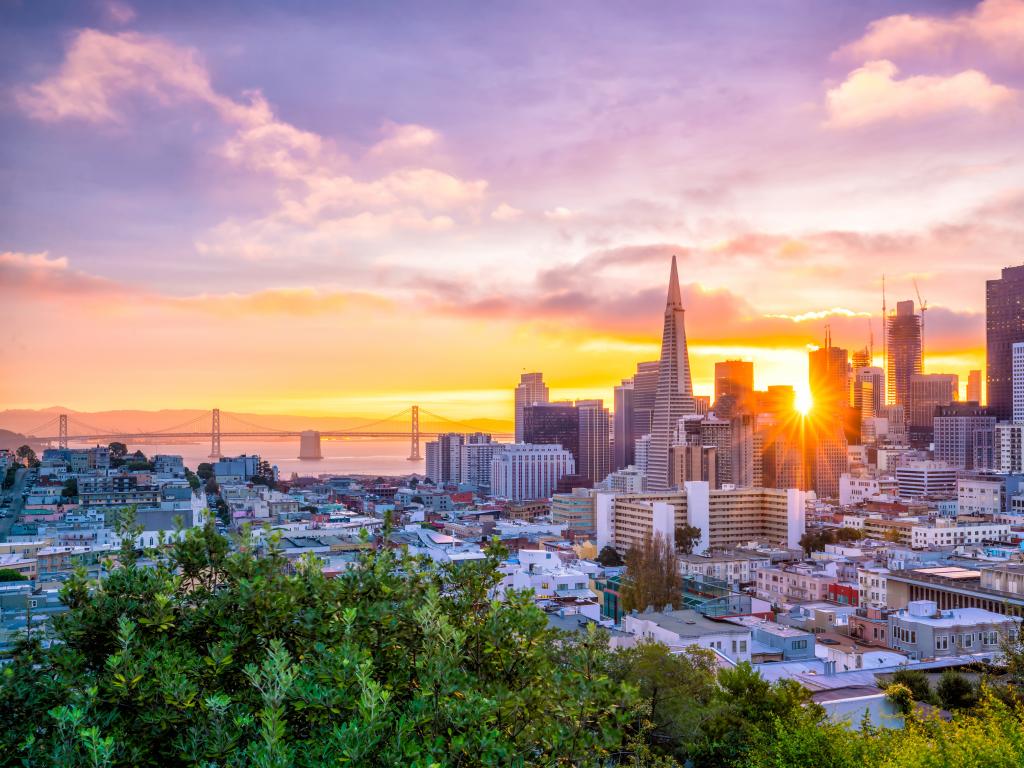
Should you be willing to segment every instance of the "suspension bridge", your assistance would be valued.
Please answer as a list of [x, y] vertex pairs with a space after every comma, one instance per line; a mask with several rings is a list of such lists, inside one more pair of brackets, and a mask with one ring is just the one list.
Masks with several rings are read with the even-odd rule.
[[[421, 440], [434, 438], [443, 432], [420, 430], [420, 414], [434, 422], [453, 425], [447, 432], [474, 432], [478, 430], [471, 425], [420, 409], [419, 405], [413, 405], [385, 418], [344, 430], [289, 430], [273, 429], [248, 422], [233, 414], [214, 408], [210, 413], [197, 416], [185, 422], [157, 430], [125, 430], [94, 426], [83, 422], [76, 416], [60, 413], [25, 434], [37, 440], [67, 448], [70, 441], [79, 442], [150, 440], [209, 439], [211, 448], [209, 456], [216, 459], [222, 456], [222, 440], [235, 440], [297, 437], [300, 441], [300, 459], [320, 459], [320, 439], [351, 438], [397, 439], [410, 441], [409, 461], [422, 461], [420, 449]], [[495, 437], [511, 437], [511, 434], [491, 433]], [[407, 429], [399, 429], [398, 424], [406, 420]]]

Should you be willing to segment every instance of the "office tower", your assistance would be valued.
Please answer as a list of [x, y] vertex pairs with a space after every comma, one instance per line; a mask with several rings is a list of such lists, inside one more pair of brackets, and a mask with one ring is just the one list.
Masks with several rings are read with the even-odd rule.
[[854, 373], [858, 369], [872, 366], [873, 363], [869, 349], [865, 347], [863, 349], [854, 351], [851, 355], [851, 367]]
[[571, 453], [557, 445], [520, 444], [506, 444], [492, 457], [491, 474], [491, 491], [494, 496], [515, 501], [550, 498], [557, 486], [558, 479], [575, 473], [575, 462]]
[[914, 447], [926, 447], [933, 440], [933, 420], [936, 406], [947, 406], [958, 399], [958, 377], [954, 374], [919, 374], [911, 377], [909, 395], [909, 407], [907, 417], [909, 443]]
[[461, 448], [461, 454], [460, 467], [461, 471], [460, 482], [475, 487], [480, 495], [488, 495], [490, 490], [492, 456], [501, 448], [502, 444], [493, 442], [489, 435], [478, 434], [468, 436], [468, 441]]
[[798, 436], [792, 432], [780, 433], [773, 431], [762, 432], [763, 439], [762, 462], [762, 486], [766, 488], [791, 488], [806, 489], [807, 485], [805, 474], [804, 448]]
[[860, 411], [862, 419], [875, 417], [879, 414], [884, 403], [884, 373], [881, 368], [868, 366], [854, 369], [853, 396], [852, 400], [854, 408]]
[[672, 444], [701, 444], [701, 425], [705, 417], [698, 414], [691, 414], [682, 417], [678, 420], [673, 435]]
[[808, 450], [810, 461], [810, 486], [816, 493], [819, 499], [837, 499], [839, 494], [839, 479], [848, 469], [849, 455], [847, 438], [840, 422], [831, 422], [809, 430], [808, 441]]
[[672, 438], [672, 433], [679, 418], [695, 410], [685, 331], [684, 313], [679, 285], [676, 259], [673, 255], [664, 318], [662, 343], [657, 390], [648, 460], [648, 487], [653, 491], [666, 490], [669, 485], [669, 449]]
[[989, 469], [994, 463], [994, 428], [997, 421], [990, 409], [973, 403], [955, 403], [936, 409], [934, 419], [934, 458], [958, 469]]
[[634, 407], [634, 379], [623, 379], [622, 384], [614, 388], [613, 443], [613, 458], [612, 465], [615, 470], [622, 469], [635, 463], [635, 450], [633, 429]]
[[993, 469], [998, 472], [1009, 474], [1024, 474], [1024, 422], [1016, 423], [1007, 423], [1003, 422], [996, 425], [994, 429], [994, 457]]
[[713, 488], [721, 487], [721, 485], [733, 483], [732, 461], [733, 455], [732, 421], [709, 416], [700, 422], [700, 446], [714, 446], [715, 450], [716, 466], [715, 477], [716, 483], [711, 484]]
[[705, 415], [710, 412], [711, 404], [711, 396], [693, 395], [694, 413]]
[[717, 479], [717, 448], [712, 445], [685, 444], [670, 446], [670, 482], [672, 486], [681, 488], [685, 482], [694, 481], [707, 481], [710, 488], [719, 488], [720, 484]]
[[579, 413], [573, 402], [563, 401], [561, 402], [537, 403], [525, 406], [523, 410], [523, 437], [522, 442], [533, 445], [556, 444], [569, 451], [573, 455], [574, 461], [578, 466], [579, 456]]
[[636, 469], [644, 473], [646, 478], [649, 462], [648, 461], [651, 438], [650, 433], [642, 436], [635, 441], [635, 465]]
[[1012, 381], [1012, 412], [1011, 416], [1014, 423], [1024, 423], [1024, 341], [1013, 344], [1012, 351], [1012, 367], [1011, 371]]
[[435, 441], [430, 441], [425, 444], [425, 475], [431, 482], [436, 484], [440, 482], [439, 453], [439, 444]]
[[971, 370], [969, 372], [966, 389], [966, 402], [975, 402], [982, 405], [982, 372], [979, 370]]
[[887, 351], [888, 402], [897, 405], [909, 406], [910, 377], [921, 373], [923, 369], [920, 315], [914, 313], [914, 301], [898, 301], [896, 315], [891, 315], [886, 319]]
[[578, 440], [578, 448], [577, 473], [594, 484], [603, 481], [611, 471], [610, 463], [610, 438], [609, 429], [610, 423], [608, 410], [603, 407], [603, 400], [576, 400], [579, 427]]
[[906, 412], [903, 405], [887, 405], [880, 408], [879, 415], [884, 420], [885, 436], [885, 442], [891, 446], [909, 446], [906, 424]]
[[767, 387], [766, 391], [759, 391], [755, 392], [756, 407], [759, 414], [767, 414], [776, 418], [784, 418], [794, 413], [796, 397], [795, 389], [789, 385], [772, 385]]
[[986, 290], [987, 403], [992, 415], [1002, 422], [1012, 417], [1012, 345], [1024, 341], [1024, 265], [1003, 269], [1001, 278], [987, 281]]
[[515, 391], [515, 442], [524, 442], [523, 423], [523, 409], [527, 406], [537, 403], [547, 403], [549, 399], [549, 391], [543, 380], [543, 373], [521, 373], [521, 380]]
[[633, 437], [635, 447], [635, 441], [644, 435], [651, 434], [653, 427], [653, 417], [658, 384], [659, 361], [640, 362], [633, 377], [634, 386]]
[[741, 413], [731, 418], [732, 455], [731, 462], [732, 482], [737, 488], [754, 487], [759, 473], [754, 463], [761, 458], [754, 459], [758, 451], [758, 443], [755, 439], [756, 429], [756, 418], [750, 413]]
[[723, 397], [731, 397], [737, 409], [747, 409], [751, 407], [750, 401], [753, 391], [753, 363], [748, 361], [734, 360], [729, 360], [715, 363], [714, 373], [715, 379], [714, 404], [717, 413], [718, 404]]
[[809, 352], [809, 385], [814, 408], [817, 413], [828, 414], [836, 414], [842, 408], [849, 404], [849, 377], [848, 350], [832, 346], [830, 330], [826, 330], [825, 346]]

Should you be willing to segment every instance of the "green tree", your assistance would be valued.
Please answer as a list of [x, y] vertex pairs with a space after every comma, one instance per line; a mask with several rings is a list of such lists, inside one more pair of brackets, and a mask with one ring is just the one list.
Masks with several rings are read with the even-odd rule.
[[610, 545], [605, 545], [598, 554], [596, 561], [604, 567], [619, 567], [626, 563], [616, 549]]
[[61, 493], [62, 497], [69, 498], [76, 497], [78, 494], [78, 484], [76, 478], [69, 478], [64, 484]]
[[18, 447], [15, 454], [21, 463], [29, 467], [38, 465], [38, 461], [36, 453], [29, 445], [25, 444], [19, 447]]
[[701, 529], [688, 524], [676, 527], [675, 532], [675, 542], [677, 550], [682, 553], [687, 555], [692, 554], [694, 546], [699, 542], [701, 535]]
[[943, 708], [951, 711], [969, 709], [973, 708], [978, 702], [979, 695], [976, 687], [966, 676], [954, 670], [946, 670], [942, 674], [935, 690], [937, 698]]
[[115, 441], [108, 444], [108, 449], [112, 459], [123, 459], [127, 456], [128, 450], [126, 443]]
[[15, 570], [6, 568], [0, 568], [0, 582], [6, 582], [27, 581], [28, 577]]
[[681, 605], [682, 582], [675, 551], [670, 541], [658, 531], [652, 535], [648, 535], [642, 543], [630, 547], [625, 558], [626, 569], [620, 592], [624, 611], [643, 610], [652, 607], [659, 610], [670, 605], [677, 607]]
[[206, 481], [215, 475], [212, 463], [203, 462], [198, 465], [196, 473], [200, 480]]
[[935, 703], [935, 697], [927, 675], [922, 670], [900, 669], [892, 675], [891, 683], [903, 685], [910, 690], [915, 700], [927, 703]]
[[11, 465], [6, 471], [3, 481], [2, 486], [5, 491], [15, 485], [17, 473], [19, 467], [16, 465]]

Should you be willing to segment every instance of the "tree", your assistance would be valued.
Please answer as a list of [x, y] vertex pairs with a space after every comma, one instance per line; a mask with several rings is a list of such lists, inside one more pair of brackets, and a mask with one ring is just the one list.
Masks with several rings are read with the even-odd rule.
[[592, 627], [585, 633], [556, 633], [529, 592], [507, 592], [503, 600], [492, 600], [506, 552], [493, 546], [482, 561], [443, 566], [387, 548], [365, 550], [353, 568], [336, 579], [325, 578], [313, 557], [288, 565], [275, 534], [268, 535], [263, 555], [254, 556], [251, 536], [243, 531], [233, 552], [211, 523], [185, 531], [166, 548], [147, 552], [148, 565], [123, 554], [99, 587], [81, 569], [67, 581], [61, 593], [69, 611], [53, 619], [55, 641], [46, 648], [23, 642], [0, 678], [0, 745], [6, 762], [37, 766], [326, 766], [565, 766], [629, 761], [634, 754], [625, 735], [641, 701], [634, 687], [613, 677], [607, 632]]
[[0, 582], [8, 582], [27, 581], [28, 577], [19, 572], [12, 569], [4, 568], [0, 568]]
[[972, 709], [978, 702], [978, 691], [968, 678], [956, 671], [951, 669], [943, 672], [936, 687], [936, 694], [939, 702], [944, 709], [952, 711], [957, 710]]
[[214, 476], [210, 476], [206, 481], [204, 488], [205, 493], [208, 495], [215, 495], [219, 493], [219, 486]]
[[935, 699], [929, 680], [926, 674], [922, 670], [901, 669], [893, 674], [891, 683], [896, 684], [901, 684], [910, 690], [915, 700], [927, 703], [934, 703]]
[[29, 467], [37, 465], [39, 463], [35, 452], [29, 445], [25, 444], [16, 449], [16, 456], [22, 464]]
[[11, 488], [15, 484], [18, 470], [18, 465], [13, 465], [7, 468], [3, 481], [2, 486], [4, 490]]
[[196, 472], [197, 476], [202, 480], [205, 481], [214, 476], [214, 471], [212, 463], [203, 462], [198, 465]]
[[692, 554], [694, 546], [699, 542], [701, 535], [701, 529], [688, 524], [676, 527], [675, 532], [675, 542], [677, 550], [682, 553], [687, 555]]
[[631, 546], [625, 557], [626, 570], [621, 589], [623, 611], [642, 610], [652, 607], [659, 610], [669, 605], [679, 607], [681, 602], [682, 581], [674, 548], [669, 540], [659, 532], [647, 536], [641, 544]]
[[78, 496], [78, 486], [76, 478], [69, 478], [64, 484], [62, 489], [61, 496], [65, 498], [72, 498]]
[[888, 542], [898, 544], [902, 542], [902, 536], [901, 531], [897, 528], [888, 528], [883, 535], [884, 540]]
[[115, 441], [108, 444], [111, 459], [124, 459], [127, 455], [128, 450], [126, 443]]
[[605, 545], [598, 554], [596, 560], [599, 564], [605, 567], [619, 567], [626, 563], [616, 549], [610, 545]]
[[230, 525], [232, 521], [231, 511], [227, 502], [222, 497], [217, 497], [215, 505], [217, 518], [219, 522], [226, 526]]

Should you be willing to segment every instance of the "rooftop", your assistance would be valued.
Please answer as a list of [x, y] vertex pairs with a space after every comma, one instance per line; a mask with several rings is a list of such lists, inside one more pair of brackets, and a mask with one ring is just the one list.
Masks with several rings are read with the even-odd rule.
[[681, 638], [696, 638], [709, 634], [742, 634], [746, 631], [733, 624], [709, 620], [695, 610], [683, 609], [685, 610], [650, 611], [632, 615], [635, 619], [649, 621], [664, 629], [675, 633]]

